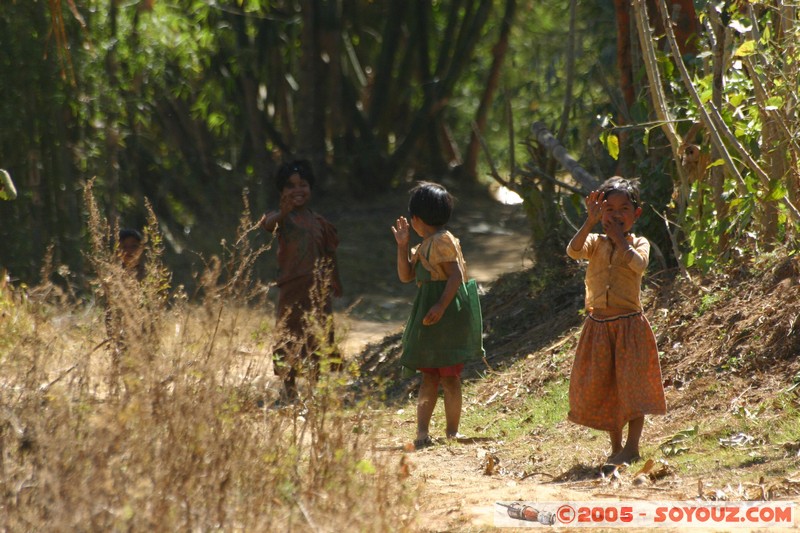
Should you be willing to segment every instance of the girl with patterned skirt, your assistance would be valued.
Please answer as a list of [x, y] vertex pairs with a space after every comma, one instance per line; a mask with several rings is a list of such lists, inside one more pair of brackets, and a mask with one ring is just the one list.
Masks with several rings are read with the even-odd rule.
[[[641, 213], [638, 182], [613, 176], [586, 197], [587, 219], [568, 245], [567, 252], [572, 259], [588, 260], [586, 279], [586, 306], [588, 313], [578, 345], [570, 379], [568, 419], [576, 423], [609, 432], [612, 451], [602, 470], [609, 473], [618, 466], [639, 460], [639, 444], [646, 414], [665, 414], [666, 408], [656, 341], [640, 301], [641, 280], [649, 261], [650, 242], [629, 232]], [[604, 234], [590, 233], [598, 222], [602, 223]], [[628, 424], [627, 438], [623, 447], [623, 428]]]

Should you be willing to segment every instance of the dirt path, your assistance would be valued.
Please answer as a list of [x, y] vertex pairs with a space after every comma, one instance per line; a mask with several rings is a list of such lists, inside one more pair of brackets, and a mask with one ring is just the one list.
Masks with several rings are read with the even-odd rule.
[[556, 486], [539, 484], [532, 480], [518, 481], [498, 475], [486, 474], [487, 457], [491, 455], [490, 446], [479, 444], [455, 444], [440, 445], [409, 455], [408, 463], [414, 477], [420, 481], [423, 493], [419, 523], [420, 531], [443, 531], [492, 529], [495, 523], [495, 502], [552, 502], [581, 501], [586, 499], [585, 495]]
[[[669, 472], [659, 483], [637, 484], [635, 470], [610, 478], [598, 478], [597, 469], [605, 454], [604, 446], [585, 430], [565, 421], [555, 423], [553, 435], [537, 433], [515, 438], [513, 447], [496, 437], [460, 442], [447, 442], [441, 437], [433, 447], [411, 453], [405, 449], [414, 433], [415, 417], [413, 400], [384, 411], [386, 422], [378, 436], [380, 451], [393, 463], [407, 466], [408, 483], [421, 487], [415, 531], [493, 531], [497, 512], [496, 502], [575, 502], [686, 501], [720, 492], [742, 501], [753, 483], [730, 487], [725, 476], [715, 479], [716, 470], [704, 471], [702, 464], [682, 477]], [[337, 303], [337, 327], [346, 356], [353, 357], [367, 346], [401, 330], [415, 293], [413, 284], [400, 284], [395, 271], [396, 248], [389, 230], [396, 217], [404, 213], [405, 195], [395, 193], [358, 210], [331, 209], [342, 240], [338, 255], [347, 297]], [[468, 198], [458, 205], [450, 229], [461, 241], [470, 274], [486, 289], [502, 274], [530, 267], [528, 224], [520, 206], [504, 206], [485, 198]], [[694, 402], [684, 399], [692, 412], [674, 413], [656, 424], [671, 424], [668, 429], [657, 425], [648, 429], [651, 442], [663, 441], [697, 418]], [[530, 368], [530, 376], [509, 375], [502, 379], [516, 390], [536, 383], [537, 367]], [[544, 472], [530, 475], [513, 469], [520, 465], [534, 464]], [[727, 406], [704, 406], [707, 412], [726, 412]], [[434, 415], [434, 422], [443, 418], [441, 403]], [[492, 466], [490, 458], [496, 454], [503, 464]], [[549, 361], [554, 364], [558, 344], [554, 345]], [[708, 402], [726, 401], [710, 394]], [[526, 454], [537, 454], [532, 462], [526, 459]], [[523, 402], [513, 401], [510, 405], [519, 407]], [[663, 531], [675, 531], [679, 528], [659, 528]], [[530, 324], [516, 326], [520, 332]], [[696, 353], [711, 353], [697, 348]], [[667, 401], [679, 407], [671, 397]], [[576, 298], [569, 291], [565, 297]], [[563, 331], [555, 325], [550, 330]], [[558, 442], [542, 442], [549, 438]], [[661, 457], [655, 450], [653, 458]], [[673, 395], [685, 394], [672, 390]]]

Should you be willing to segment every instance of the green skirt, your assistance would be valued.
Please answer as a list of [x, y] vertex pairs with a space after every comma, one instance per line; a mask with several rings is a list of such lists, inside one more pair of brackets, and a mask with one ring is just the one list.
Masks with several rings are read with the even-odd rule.
[[482, 358], [485, 354], [482, 339], [482, 316], [476, 280], [471, 280], [461, 284], [454, 298], [448, 306], [439, 322], [427, 326], [422, 324], [422, 320], [433, 305], [437, 303], [446, 286], [446, 281], [424, 281], [419, 288], [403, 336], [403, 351], [400, 361], [403, 368], [403, 376], [408, 377], [421, 368], [443, 368]]

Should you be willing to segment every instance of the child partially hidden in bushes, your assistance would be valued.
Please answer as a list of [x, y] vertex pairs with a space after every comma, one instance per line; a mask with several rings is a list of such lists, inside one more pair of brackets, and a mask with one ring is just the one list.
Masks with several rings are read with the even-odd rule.
[[278, 330], [282, 332], [281, 345], [274, 356], [274, 372], [283, 380], [283, 389], [279, 404], [295, 402], [298, 398], [297, 378], [303, 371], [312, 383], [317, 380], [323, 353], [331, 366], [338, 368], [341, 363], [340, 355], [335, 351], [332, 315], [332, 297], [342, 296], [342, 289], [337, 264], [336, 251], [339, 241], [335, 227], [323, 217], [310, 209], [309, 204], [315, 180], [310, 161], [296, 160], [280, 166], [276, 174], [276, 186], [280, 193], [279, 208], [263, 215], [258, 224], [269, 233], [276, 232], [279, 244], [277, 253], [278, 265], [277, 285], [279, 289], [277, 316]]
[[106, 327], [108, 335], [114, 345], [116, 356], [125, 345], [125, 322], [123, 317], [126, 307], [124, 300], [131, 299], [131, 294], [121, 294], [125, 292], [138, 292], [139, 288], [130, 285], [131, 279], [141, 283], [145, 276], [145, 272], [143, 235], [138, 230], [125, 228], [119, 230], [116, 251], [116, 257], [125, 274], [124, 278], [113, 281], [120, 286], [106, 288]]
[[123, 228], [118, 233], [113, 260], [114, 264], [107, 265], [108, 271], [101, 275], [105, 304], [105, 321], [108, 346], [111, 353], [111, 390], [116, 391], [121, 384], [129, 392], [128, 384], [132, 383], [132, 378], [138, 374], [137, 365], [151, 361], [155, 351], [153, 341], [157, 338], [155, 324], [157, 319], [145, 285], [146, 272], [145, 255], [145, 239], [143, 234], [135, 229]]

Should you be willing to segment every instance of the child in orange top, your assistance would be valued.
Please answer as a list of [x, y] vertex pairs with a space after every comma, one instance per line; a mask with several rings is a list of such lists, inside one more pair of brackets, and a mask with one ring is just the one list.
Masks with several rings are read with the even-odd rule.
[[[630, 230], [641, 214], [638, 181], [612, 176], [586, 198], [587, 219], [567, 246], [567, 253], [571, 258], [588, 260], [586, 279], [586, 307], [589, 314], [584, 324], [571, 374], [569, 396], [570, 403], [569, 420], [582, 425], [610, 432], [611, 454], [606, 462], [610, 465], [629, 464], [639, 459], [639, 443], [646, 414], [665, 414], [666, 406], [655, 338], [643, 311], [640, 299], [641, 280], [648, 263], [650, 246], [646, 238], [634, 236]], [[590, 233], [598, 222], [602, 223], [604, 234]], [[622, 444], [623, 428], [628, 424], [628, 439]]]
[[[310, 162], [306, 160], [298, 160], [279, 166], [276, 175], [276, 185], [281, 194], [279, 209], [264, 214], [259, 223], [269, 234], [277, 230], [278, 243], [278, 325], [284, 327], [285, 337], [284, 345], [274, 356], [274, 371], [284, 381], [283, 400], [292, 401], [297, 399], [296, 379], [303, 363], [307, 363], [309, 380], [315, 381], [319, 372], [320, 347], [335, 352], [328, 355], [332, 365], [340, 362], [334, 348], [334, 332], [332, 324], [332, 296], [341, 296], [342, 290], [338, 270], [336, 251], [339, 241], [335, 227], [324, 218], [308, 208], [315, 177]], [[322, 327], [323, 334], [314, 333]], [[320, 346], [322, 340], [328, 346]]]

